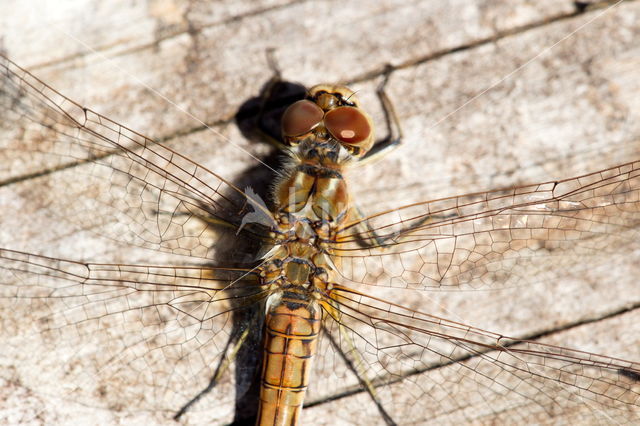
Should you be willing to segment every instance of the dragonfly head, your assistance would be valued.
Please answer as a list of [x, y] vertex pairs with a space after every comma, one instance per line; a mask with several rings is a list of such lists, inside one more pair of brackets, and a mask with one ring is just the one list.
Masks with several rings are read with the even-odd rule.
[[295, 102], [285, 111], [282, 120], [282, 132], [285, 143], [290, 146], [295, 146], [304, 140], [311, 138], [324, 142], [328, 139], [332, 139], [346, 149], [353, 157], [361, 157], [372, 147], [374, 139], [372, 119], [361, 108], [358, 100], [353, 91], [344, 86], [318, 85], [310, 89], [306, 99]]

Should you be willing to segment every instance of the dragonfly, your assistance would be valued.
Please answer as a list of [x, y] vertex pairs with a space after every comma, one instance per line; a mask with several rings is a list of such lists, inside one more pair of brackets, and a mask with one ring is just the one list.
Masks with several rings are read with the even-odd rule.
[[[467, 290], [535, 285], [529, 274], [536, 269], [558, 269], [581, 260], [585, 262], [637, 240], [640, 217], [640, 160], [573, 178], [413, 203], [367, 215], [358, 209], [341, 174], [343, 168], [377, 160], [399, 143], [401, 134], [382, 84], [378, 94], [391, 119], [388, 137], [374, 143], [373, 123], [350, 90], [341, 87], [318, 85], [288, 107], [283, 117], [283, 139], [273, 141], [290, 154], [269, 201], [185, 156], [65, 97], [2, 55], [1, 60], [2, 153], [26, 152], [37, 168], [22, 175], [57, 190], [41, 202], [49, 214], [73, 230], [140, 253], [117, 263], [90, 262], [7, 247], [0, 249], [0, 299], [7, 310], [1, 323], [15, 335], [2, 349], [3, 357], [29, 361], [42, 369], [16, 372], [21, 381], [50, 397], [120, 412], [151, 412], [188, 421], [199, 412], [200, 420], [224, 422], [229, 409], [234, 420], [255, 416], [257, 424], [295, 424], [305, 420], [303, 406], [351, 395], [378, 414], [381, 423], [396, 424], [508, 421], [550, 423], [561, 416], [564, 421], [629, 423], [640, 420], [640, 363], [492, 332], [427, 312], [406, 301], [405, 291], [420, 295], [431, 290]], [[73, 249], [88, 252], [97, 248], [78, 243]], [[6, 180], [3, 186], [18, 185], [20, 179]], [[56, 236], [67, 238], [67, 227]]]

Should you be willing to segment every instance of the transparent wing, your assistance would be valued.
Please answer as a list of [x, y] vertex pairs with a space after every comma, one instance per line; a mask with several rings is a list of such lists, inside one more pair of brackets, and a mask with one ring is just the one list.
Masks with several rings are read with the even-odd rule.
[[[23, 383], [45, 395], [118, 410], [160, 410], [174, 414], [206, 387], [229, 352], [238, 334], [252, 323], [242, 313], [260, 306], [267, 294], [260, 286], [252, 270], [216, 268], [81, 263], [0, 249], [0, 303], [11, 305], [11, 315], [3, 315], [0, 321], [4, 329], [13, 331], [11, 340], [3, 342], [3, 354], [12, 358], [19, 367]], [[250, 368], [244, 378], [228, 370], [207, 397], [210, 407], [231, 410], [236, 393], [245, 391], [253, 380], [255, 371]], [[260, 335], [260, 323], [255, 334]]]
[[[633, 362], [531, 341], [515, 339], [407, 308], [338, 285], [332, 295], [332, 306], [338, 306], [337, 313], [328, 314], [325, 329], [327, 333], [320, 347], [321, 359], [330, 360], [336, 365], [329, 366], [320, 362], [316, 367], [309, 405], [338, 396], [357, 395], [363, 411], [379, 412], [402, 424], [460, 424], [468, 422], [499, 421], [515, 424], [551, 424], [556, 416], [564, 421], [624, 424], [640, 421], [640, 364]], [[369, 383], [378, 403], [363, 389]], [[332, 394], [325, 393], [328, 388], [335, 390]], [[344, 354], [342, 362], [337, 350]]]
[[353, 221], [345, 226], [334, 245], [337, 262], [343, 278], [360, 283], [418, 288], [467, 288], [516, 286], [531, 282], [531, 277], [549, 277], [550, 272], [562, 273], [563, 267], [576, 263], [591, 264], [610, 255], [623, 255], [638, 248], [638, 226], [640, 222], [640, 162], [633, 162], [576, 178], [416, 203]]
[[[174, 413], [209, 384], [236, 334], [254, 325], [239, 314], [251, 308], [258, 312], [266, 293], [256, 285], [256, 278], [248, 268], [229, 268], [80, 263], [8, 250], [0, 251], [0, 285], [3, 304], [12, 314], [0, 317], [4, 330], [15, 330], [5, 352], [23, 370], [19, 377], [33, 387], [53, 396], [69, 396], [117, 411], [137, 408]], [[259, 204], [219, 176], [171, 150], [70, 101], [1, 56], [0, 121], [2, 128], [1, 164], [16, 164], [15, 158], [26, 158], [20, 177], [2, 169], [4, 184], [27, 179], [46, 188], [37, 205], [78, 230], [86, 230], [129, 245], [208, 260], [217, 259], [220, 247], [238, 263], [255, 262], [255, 257], [237, 258], [244, 248], [229, 249], [226, 239], [246, 238], [239, 246], [262, 243], [265, 229], [247, 228], [236, 238], [246, 204]], [[586, 401], [589, 415], [603, 409], [615, 419], [637, 417], [637, 364], [537, 343], [520, 341], [423, 314], [337, 286], [334, 293], [340, 316], [328, 318], [312, 381], [318, 402], [329, 392], [357, 392], [358, 382], [346, 364], [356, 365], [362, 380], [372, 382], [381, 404], [393, 417], [419, 423], [427, 419], [450, 421], [472, 418], [470, 411], [480, 406], [488, 416], [515, 411], [513, 419], [529, 421], [525, 413], [540, 413], [546, 420], [558, 409], [579, 410], [578, 401]], [[638, 205], [636, 167], [634, 163], [572, 180], [412, 204], [347, 224], [334, 245], [336, 262], [345, 280], [415, 288], [518, 285], [529, 282], [524, 268], [546, 270], [582, 260], [595, 252], [616, 253], [635, 247]], [[232, 401], [238, 385], [230, 379], [213, 388], [208, 409], [218, 411]], [[334, 382], [340, 376], [352, 381]], [[549, 399], [557, 393], [558, 403]]]
[[[32, 178], [33, 183], [49, 190], [37, 191], [41, 199], [33, 200], [42, 209], [47, 209], [56, 220], [70, 224], [74, 230], [91, 230], [103, 237], [135, 246], [212, 260], [215, 243], [231, 231], [236, 232], [240, 226], [248, 196], [218, 175], [182, 155], [68, 99], [4, 57], [0, 56], [0, 124], [2, 128], [0, 144], [0, 163], [15, 169], [2, 171], [6, 184]], [[17, 177], [14, 170], [21, 170]]]

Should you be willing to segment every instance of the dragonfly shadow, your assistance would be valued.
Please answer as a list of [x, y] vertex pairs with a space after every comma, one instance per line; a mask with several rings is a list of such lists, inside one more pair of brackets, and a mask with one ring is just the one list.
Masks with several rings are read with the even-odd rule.
[[[306, 88], [300, 84], [279, 80], [274, 82], [272, 78], [264, 84], [259, 95], [251, 98], [244, 102], [238, 110], [235, 116], [235, 123], [245, 138], [256, 143], [281, 143], [281, 119], [287, 107], [296, 101], [304, 98], [306, 94]], [[279, 149], [275, 149], [265, 158], [261, 158], [262, 163], [251, 167], [239, 176], [234, 183], [241, 188], [251, 187], [254, 192], [271, 207], [272, 198], [270, 192], [274, 181], [278, 176], [277, 170], [281, 170], [282, 163], [286, 158]]]
[[[244, 425], [255, 424], [257, 416], [260, 390], [260, 377], [263, 353], [262, 336], [264, 317], [264, 301], [248, 306], [233, 306], [233, 325], [225, 351], [226, 356], [220, 360], [215, 373], [206, 388], [202, 390], [175, 414], [174, 419], [179, 420], [195, 404], [213, 389], [224, 375], [230, 360], [234, 365], [234, 375], [236, 395], [233, 425]], [[259, 95], [244, 102], [235, 115], [235, 122], [245, 138], [256, 143], [280, 141], [280, 120], [285, 110], [291, 103], [304, 98], [306, 91], [305, 87], [295, 83], [270, 79], [263, 87]], [[235, 186], [259, 198], [272, 210], [273, 206], [271, 194], [272, 186], [286, 158], [280, 150], [274, 149], [256, 165], [248, 168], [232, 182]], [[239, 246], [233, 233], [229, 233], [225, 241], [217, 242], [230, 249], [225, 251], [225, 258], [216, 261], [232, 267], [247, 267], [247, 263], [259, 264], [261, 246], [257, 244]], [[244, 215], [252, 213], [249, 208]]]

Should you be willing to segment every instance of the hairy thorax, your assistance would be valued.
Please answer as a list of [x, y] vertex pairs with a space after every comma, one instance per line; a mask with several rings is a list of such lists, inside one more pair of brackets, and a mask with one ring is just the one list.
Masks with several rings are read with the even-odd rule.
[[294, 287], [311, 295], [330, 290], [335, 266], [331, 259], [331, 242], [337, 241], [341, 227], [356, 213], [351, 206], [347, 185], [342, 171], [370, 148], [373, 140], [372, 126], [369, 117], [359, 109], [358, 100], [349, 89], [338, 86], [316, 86], [310, 90], [309, 99], [297, 102], [290, 107], [283, 117], [283, 136], [289, 157], [283, 171], [283, 175], [276, 183], [273, 193], [276, 244], [263, 258], [265, 262], [261, 268], [264, 284], [286, 289]]

